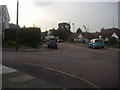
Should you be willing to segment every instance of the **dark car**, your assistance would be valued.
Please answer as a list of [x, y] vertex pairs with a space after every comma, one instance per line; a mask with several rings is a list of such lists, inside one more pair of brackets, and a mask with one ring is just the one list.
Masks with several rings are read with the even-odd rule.
[[48, 48], [51, 48], [58, 49], [57, 41], [53, 39], [52, 39], [48, 41]]

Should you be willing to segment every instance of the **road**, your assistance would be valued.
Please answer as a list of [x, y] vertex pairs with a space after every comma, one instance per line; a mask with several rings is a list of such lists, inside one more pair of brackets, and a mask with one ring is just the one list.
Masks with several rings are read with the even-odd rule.
[[[41, 77], [54, 83], [56, 83], [64, 86], [65, 87], [69, 87], [73, 88], [81, 86], [80, 85], [80, 84], [79, 80], [83, 81], [82, 83], [87, 83], [93, 87], [106, 88], [117, 88], [118, 86], [118, 52], [109, 50], [107, 49], [89, 49], [89, 48], [78, 45], [75, 45], [67, 43], [59, 43], [59, 44], [58, 50], [52, 49], [45, 49], [45, 51], [26, 52], [18, 51], [19, 52], [11, 51], [3, 51], [3, 64], [7, 66], [11, 67], [24, 72], [30, 74], [39, 78]], [[85, 86], [82, 85], [84, 84], [81, 84], [83, 87], [87, 87], [87, 85]], [[74, 78], [74, 80], [72, 79], [70, 78]], [[71, 83], [69, 82], [71, 79]], [[66, 78], [69, 77], [69, 79]], [[57, 71], [57, 75], [56, 73]]]

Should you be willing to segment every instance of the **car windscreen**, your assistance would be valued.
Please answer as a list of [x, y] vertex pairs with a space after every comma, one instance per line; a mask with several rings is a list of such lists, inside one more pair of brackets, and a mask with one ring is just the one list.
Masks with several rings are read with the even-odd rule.
[[52, 44], [56, 43], [56, 40], [51, 40], [48, 42]]
[[102, 40], [95, 40], [95, 42], [102, 42]]

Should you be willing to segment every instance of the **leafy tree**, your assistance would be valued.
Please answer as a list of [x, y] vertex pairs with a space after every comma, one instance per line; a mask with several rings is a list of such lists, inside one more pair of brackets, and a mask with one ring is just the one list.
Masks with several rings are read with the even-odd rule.
[[58, 26], [58, 28], [60, 28], [63, 29], [61, 28], [65, 29], [65, 28], [69, 30], [71, 29], [71, 27], [69, 23], [63, 22], [64, 23], [59, 23]]
[[67, 41], [69, 37], [69, 36], [71, 33], [70, 28], [70, 24], [66, 23], [59, 23], [58, 26], [58, 35], [59, 39], [61, 39]]
[[51, 31], [51, 35], [57, 37], [58, 37], [59, 33], [58, 35], [58, 30], [55, 30], [54, 28], [49, 31]]

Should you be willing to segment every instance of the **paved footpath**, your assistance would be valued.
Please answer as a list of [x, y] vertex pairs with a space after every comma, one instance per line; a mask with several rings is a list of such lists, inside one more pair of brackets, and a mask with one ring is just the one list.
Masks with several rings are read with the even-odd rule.
[[2, 74], [2, 84], [2, 88], [63, 88], [63, 87], [52, 83], [41, 79], [37, 79], [37, 78], [27, 74], [20, 71], [18, 71], [9, 67], [7, 67], [0, 64], [0, 66], [2, 66], [2, 73], [1, 72], [0, 75]]

